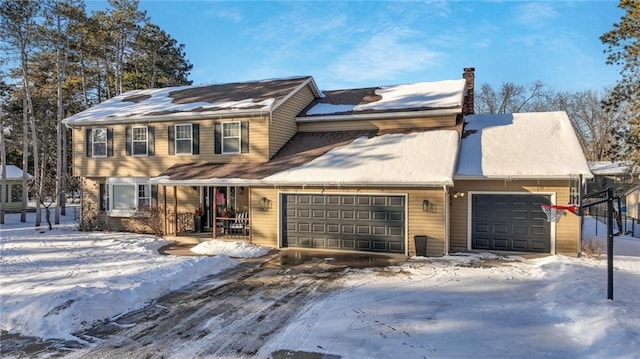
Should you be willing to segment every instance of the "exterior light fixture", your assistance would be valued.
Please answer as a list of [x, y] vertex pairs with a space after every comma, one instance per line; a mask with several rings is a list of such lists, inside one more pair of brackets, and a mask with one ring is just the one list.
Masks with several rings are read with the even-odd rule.
[[428, 212], [429, 210], [430, 203], [429, 200], [423, 200], [423, 211]]
[[265, 197], [263, 197], [260, 199], [259, 206], [259, 210], [262, 211], [267, 211], [271, 209], [272, 205], [272, 201]]

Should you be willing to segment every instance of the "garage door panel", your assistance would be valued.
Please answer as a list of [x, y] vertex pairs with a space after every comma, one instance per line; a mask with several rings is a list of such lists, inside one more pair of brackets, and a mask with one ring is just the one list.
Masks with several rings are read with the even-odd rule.
[[540, 203], [550, 203], [550, 197], [546, 195], [525, 194], [521, 195], [511, 194], [472, 194], [471, 238], [472, 248], [477, 249], [525, 251], [542, 252], [550, 252], [550, 225], [540, 207]]
[[[290, 247], [307, 247], [404, 253], [406, 245], [405, 222], [405, 196], [367, 195], [316, 195], [282, 194], [282, 245]], [[311, 240], [308, 234], [313, 233]]]

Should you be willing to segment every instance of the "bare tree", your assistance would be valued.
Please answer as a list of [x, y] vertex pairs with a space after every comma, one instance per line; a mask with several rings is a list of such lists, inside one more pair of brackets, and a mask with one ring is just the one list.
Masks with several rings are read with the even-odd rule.
[[531, 84], [527, 87], [509, 82], [503, 83], [497, 92], [491, 85], [485, 83], [481, 85], [480, 93], [476, 95], [475, 113], [482, 113], [501, 114], [508, 113], [529, 112], [542, 111], [545, 103], [545, 99], [549, 94], [542, 82], [538, 81]]

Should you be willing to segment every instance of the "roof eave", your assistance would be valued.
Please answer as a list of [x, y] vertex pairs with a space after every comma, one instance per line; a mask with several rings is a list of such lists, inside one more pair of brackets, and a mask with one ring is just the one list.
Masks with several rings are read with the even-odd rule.
[[205, 112], [180, 112], [157, 115], [142, 115], [118, 117], [110, 117], [109, 119], [99, 118], [95, 120], [68, 121], [62, 120], [62, 123], [69, 127], [79, 126], [102, 125], [140, 123], [163, 122], [209, 119], [213, 117], [218, 118], [225, 118], [243, 116], [262, 116], [270, 112], [270, 107], [265, 108], [244, 110], [203, 111]]
[[454, 181], [457, 180], [547, 180], [570, 179], [577, 179], [581, 175], [586, 179], [590, 179], [594, 177], [589, 173], [581, 173], [579, 174], [573, 174], [551, 175], [534, 175], [536, 174], [528, 175], [454, 175]]
[[437, 116], [456, 115], [462, 112], [462, 107], [455, 107], [457, 108], [435, 110], [415, 111], [390, 112], [368, 113], [359, 114], [355, 113], [339, 115], [326, 115], [304, 116], [296, 116], [296, 122], [308, 123], [313, 122], [338, 121], [349, 120], [387, 119], [392, 118], [407, 118], [422, 117]]

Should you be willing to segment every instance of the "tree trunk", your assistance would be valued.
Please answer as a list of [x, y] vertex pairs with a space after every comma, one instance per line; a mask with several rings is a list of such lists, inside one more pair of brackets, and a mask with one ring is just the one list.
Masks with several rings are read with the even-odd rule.
[[1, 164], [0, 195], [0, 224], [5, 224], [5, 205], [8, 198], [6, 183], [6, 150], [4, 138], [4, 125], [0, 122], [0, 160]]

